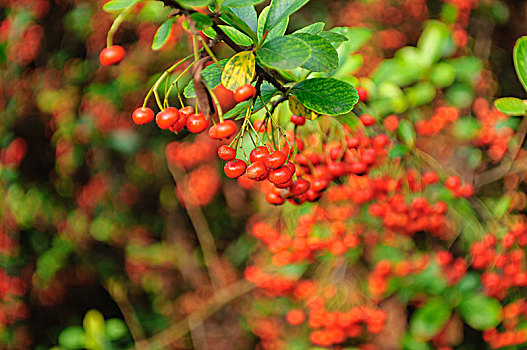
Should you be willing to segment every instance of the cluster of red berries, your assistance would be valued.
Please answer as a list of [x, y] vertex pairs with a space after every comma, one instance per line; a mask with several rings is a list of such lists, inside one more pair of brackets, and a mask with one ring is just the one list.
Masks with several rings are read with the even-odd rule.
[[527, 320], [527, 304], [525, 299], [519, 299], [503, 307], [503, 326], [505, 330], [503, 333], [494, 328], [486, 331], [482, 334], [484, 339], [493, 349], [499, 348], [510, 347], [527, 343], [527, 329], [526, 329], [520, 325]]
[[479, 98], [474, 101], [473, 110], [481, 126], [474, 141], [474, 144], [479, 147], [483, 147], [487, 148], [487, 154], [492, 161], [497, 162], [502, 159], [508, 149], [508, 145], [514, 134], [514, 130], [507, 126], [499, 125], [508, 119], [509, 117], [495, 108], [490, 106], [488, 101], [483, 98]]
[[263, 290], [267, 296], [271, 297], [280, 296], [285, 296], [290, 294], [293, 290], [297, 281], [295, 279], [287, 278], [278, 274], [269, 273], [264, 271], [257, 266], [248, 266], [244, 272], [244, 276], [246, 280], [254, 284]]
[[429, 136], [436, 135], [444, 129], [448, 124], [456, 121], [460, 116], [460, 110], [455, 107], [451, 107], [441, 106], [436, 109], [432, 117], [428, 120], [421, 120], [416, 123], [416, 132], [421, 135], [425, 136]]
[[482, 277], [482, 282], [488, 295], [495, 297], [499, 299], [503, 299], [509, 295], [511, 288], [516, 287], [523, 288], [527, 286], [527, 270], [525, 267], [526, 258], [524, 249], [527, 245], [527, 224], [520, 223], [516, 225], [499, 239], [494, 234], [488, 234], [482, 241], [474, 243], [470, 248], [470, 252], [473, 256], [472, 267], [479, 270], [484, 270]]

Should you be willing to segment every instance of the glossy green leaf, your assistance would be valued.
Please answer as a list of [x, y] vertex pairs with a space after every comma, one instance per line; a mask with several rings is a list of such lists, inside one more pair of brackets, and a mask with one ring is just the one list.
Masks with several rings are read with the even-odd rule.
[[74, 326], [73, 327], [69, 327], [63, 330], [59, 335], [58, 341], [59, 345], [67, 349], [81, 349], [85, 348], [86, 335], [82, 327]]
[[328, 32], [339, 34], [347, 38], [346, 44], [342, 45], [342, 54], [347, 55], [354, 52], [358, 50], [372, 37], [373, 33], [370, 29], [363, 27], [334, 27]]
[[245, 7], [258, 4], [264, 1], [265, 0], [224, 0], [222, 4], [222, 7], [226, 8], [228, 7], [232, 8], [241, 7]]
[[237, 88], [250, 83], [254, 77], [255, 71], [255, 57], [251, 51], [242, 51], [231, 57], [225, 66], [221, 77], [221, 81], [224, 87], [232, 91], [236, 90]]
[[194, 7], [203, 7], [208, 5], [213, 1], [211, 0], [176, 0], [178, 3], [185, 7], [189, 7], [187, 8]]
[[[204, 84], [210, 89], [214, 89], [221, 84], [221, 80], [222, 70], [214, 63], [204, 68], [201, 74]], [[195, 98], [196, 96], [194, 89], [193, 81], [191, 80], [189, 84], [185, 87], [184, 92], [184, 96], [187, 98]], [[228, 62], [228, 58], [223, 60], [219, 61], [221, 68], [225, 67], [226, 63]]]
[[154, 50], [159, 50], [167, 43], [171, 33], [173, 25], [175, 21], [175, 18], [170, 18], [163, 22], [156, 32], [151, 47]]
[[256, 11], [252, 5], [248, 7], [234, 8], [225, 9], [221, 17], [220, 18], [225, 22], [231, 26], [246, 34], [255, 42], [257, 41], [257, 37], [256, 30], [257, 26], [256, 17]]
[[494, 106], [500, 111], [510, 116], [523, 116], [527, 111], [527, 105], [521, 100], [517, 98], [509, 97], [504, 97], [506, 98], [501, 98], [495, 101]]
[[257, 51], [257, 55], [261, 62], [271, 67], [279, 69], [292, 69], [300, 66], [308, 60], [310, 56], [310, 47], [302, 40], [292, 36], [286, 36], [282, 37], [278, 37], [265, 42], [263, 46]]
[[143, 0], [111, 0], [103, 5], [103, 10], [107, 12], [119, 12], [142, 1]]
[[249, 27], [252, 32], [256, 33], [257, 31], [257, 13], [254, 6], [248, 6], [244, 7], [234, 7], [227, 10], [231, 12], [235, 15], [240, 19]]
[[309, 25], [297, 30], [298, 31], [293, 32], [293, 34], [302, 33], [306, 33], [315, 35], [320, 33], [323, 31], [325, 24], [326, 23], [321, 22], [317, 22], [310, 25]]
[[301, 67], [316, 72], [328, 72], [334, 70], [338, 65], [338, 53], [329, 41], [318, 35], [314, 35], [305, 33], [298, 33], [293, 35], [308, 44], [311, 50], [311, 55], [307, 61]]
[[415, 144], [416, 133], [412, 122], [406, 119], [402, 119], [399, 123], [398, 129], [398, 133], [402, 140], [409, 148], [413, 148]]
[[331, 78], [315, 78], [302, 81], [293, 86], [290, 91], [305, 107], [319, 114], [336, 115], [344, 114], [350, 112], [358, 101], [358, 96], [357, 92], [353, 86], [345, 82]]
[[295, 12], [305, 5], [309, 0], [272, 0], [270, 5], [270, 9], [263, 28], [264, 33], [268, 30], [270, 30], [276, 26], [276, 25]]
[[[289, 22], [289, 17], [286, 17], [273, 28], [269, 32], [265, 40], [267, 41], [273, 39], [277, 37], [283, 36], [287, 29]], [[258, 41], [261, 41], [264, 33], [264, 27], [269, 11], [270, 6], [266, 6], [261, 12], [258, 18], [257, 33]]]
[[[252, 39], [240, 31], [233, 27], [225, 25], [219, 25], [218, 27], [223, 30], [226, 35], [230, 38], [237, 44], [243, 46], [249, 46], [253, 44]], [[216, 35], [216, 33], [212, 27], [209, 27], [202, 31], [207, 36], [210, 38], [214, 38]]]
[[463, 299], [457, 307], [457, 310], [465, 322], [471, 327], [477, 330], [486, 330], [496, 326], [501, 322], [503, 315], [502, 305], [495, 299], [479, 294], [471, 294]]
[[[202, 14], [198, 12], [194, 12], [190, 16], [195, 23], [196, 29], [197, 31], [201, 31], [209, 27], [213, 24], [212, 20], [209, 16]], [[185, 29], [189, 30], [190, 28], [188, 21], [189, 20], [185, 20], [182, 25]]]
[[410, 329], [413, 336], [418, 340], [427, 341], [429, 340], [439, 333], [449, 320], [451, 314], [450, 305], [441, 299], [430, 299], [422, 306], [417, 309], [412, 316], [410, 322]]
[[523, 36], [516, 41], [513, 52], [513, 59], [516, 72], [519, 79], [526, 92], [527, 90], [527, 36]]
[[349, 40], [348, 39], [348, 38], [342, 35], [335, 32], [328, 31], [324, 31], [317, 34], [319, 35], [327, 40], [332, 44], [335, 49], [339, 48], [342, 43]]

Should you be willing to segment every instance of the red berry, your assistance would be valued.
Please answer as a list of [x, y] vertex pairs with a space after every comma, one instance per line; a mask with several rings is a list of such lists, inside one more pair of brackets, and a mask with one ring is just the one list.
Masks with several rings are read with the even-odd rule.
[[214, 139], [222, 139], [227, 138], [231, 136], [236, 133], [236, 129], [237, 129], [235, 122], [231, 120], [228, 120], [221, 122], [214, 125], [209, 129], [209, 136]]
[[264, 146], [258, 146], [252, 150], [250, 154], [250, 158], [251, 162], [262, 161], [264, 161], [264, 163], [266, 158], [269, 154], [269, 150]]
[[267, 177], [268, 173], [268, 170], [265, 164], [261, 161], [256, 161], [249, 166], [247, 167], [246, 174], [248, 178], [254, 180], [259, 181], [263, 180]]
[[158, 126], [162, 129], [167, 129], [173, 125], [175, 123], [176, 123], [179, 118], [179, 112], [177, 108], [173, 107], [168, 107], [162, 111], [157, 114], [156, 118], [156, 122]]
[[118, 45], [113, 45], [102, 50], [99, 56], [100, 61], [102, 65], [107, 66], [113, 65], [119, 63], [124, 58], [125, 52], [124, 48]]
[[304, 312], [300, 310], [290, 310], [286, 315], [286, 322], [291, 325], [299, 325], [303, 323], [305, 321], [306, 317]]
[[423, 173], [422, 179], [425, 184], [432, 184], [438, 181], [439, 179], [439, 177], [436, 172], [430, 171]]
[[266, 193], [266, 201], [271, 204], [278, 205], [282, 205], [285, 201], [285, 199], [281, 197], [277, 194], [271, 191]]
[[292, 177], [290, 180], [282, 184], [275, 184], [275, 187], [281, 189], [287, 188], [291, 186], [293, 183]]
[[185, 118], [186, 119], [192, 115], [193, 113], [194, 115], [194, 108], [191, 106], [187, 106], [182, 108], [179, 110], [180, 115], [183, 115]]
[[225, 175], [230, 178], [237, 178], [244, 174], [247, 167], [246, 163], [242, 160], [236, 159], [229, 161], [225, 164], [224, 169]]
[[221, 145], [218, 149], [217, 151], [219, 158], [225, 161], [229, 161], [235, 159], [236, 155], [236, 152], [232, 147], [224, 145]]
[[283, 184], [291, 179], [291, 178], [293, 174], [290, 169], [286, 166], [281, 166], [280, 168], [274, 169], [270, 171], [268, 175], [269, 181], [273, 183], [274, 184]]
[[461, 179], [457, 176], [453, 175], [449, 177], [448, 177], [446, 181], [445, 182], [445, 187], [450, 188], [448, 189], [454, 190], [458, 188], [461, 184]]
[[302, 178], [299, 178], [299, 179], [293, 182], [290, 188], [290, 194], [293, 196], [297, 196], [303, 194], [308, 191], [310, 187], [310, 183], [306, 180]]
[[324, 191], [329, 185], [329, 181], [325, 178], [315, 178], [312, 183], [311, 188], [313, 190], [319, 192]]
[[207, 117], [202, 113], [196, 113], [198, 114], [193, 114], [189, 117], [187, 118], [186, 125], [187, 129], [192, 133], [200, 133], [204, 131], [208, 127], [209, 123], [209, 121]]
[[234, 92], [234, 98], [237, 102], [241, 102], [246, 100], [255, 96], [256, 92], [256, 88], [249, 84], [245, 84], [245, 85], [238, 87]]
[[273, 169], [279, 168], [281, 166], [285, 163], [286, 157], [283, 152], [276, 150], [269, 154], [265, 159], [265, 163], [268, 168]]
[[368, 100], [369, 94], [367, 90], [365, 88], [361, 87], [356, 87], [356, 90], [358, 94], [358, 102], [362, 102]]
[[292, 115], [290, 121], [291, 119], [291, 122], [298, 126], [300, 126], [304, 125], [306, 120], [305, 117], [302, 116]]
[[364, 114], [359, 117], [364, 126], [370, 126], [375, 124], [376, 122], [375, 118], [372, 116], [368, 114]]
[[291, 170], [291, 172], [293, 176], [296, 172], [296, 168], [295, 165], [291, 162], [289, 162], [283, 165], [288, 168], [289, 168], [290, 172]]
[[154, 119], [154, 113], [150, 108], [146, 107], [139, 107], [134, 110], [132, 115], [132, 119], [134, 123], [138, 125], [142, 125], [146, 124], [150, 122]]

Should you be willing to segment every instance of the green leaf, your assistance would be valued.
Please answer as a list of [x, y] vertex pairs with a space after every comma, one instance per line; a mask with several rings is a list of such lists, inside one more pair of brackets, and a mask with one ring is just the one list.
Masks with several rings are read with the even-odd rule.
[[335, 32], [328, 31], [324, 31], [319, 33], [319, 35], [327, 40], [332, 44], [335, 49], [337, 49], [343, 42], [348, 41], [348, 38], [342, 35]]
[[264, 34], [268, 30], [270, 30], [276, 26], [276, 25], [295, 12], [305, 5], [309, 0], [272, 0], [270, 6], [269, 15], [267, 16], [263, 30]]
[[248, 7], [244, 7], [224, 9], [223, 14], [220, 18], [225, 22], [230, 25], [249, 36], [254, 42], [258, 41], [256, 33], [257, 26], [256, 11], [252, 5]]
[[245, 7], [258, 4], [264, 1], [265, 0], [224, 0], [222, 4], [222, 7], [226, 8], [228, 7], [232, 8], [241, 7]]
[[407, 89], [406, 90], [406, 95], [407, 99], [411, 106], [418, 106], [429, 103], [435, 98], [436, 94], [436, 88], [429, 82], [420, 82], [415, 85]]
[[466, 108], [470, 106], [474, 100], [474, 91], [470, 83], [455, 82], [451, 87], [449, 87], [446, 93], [446, 97], [449, 102], [455, 106], [461, 108]]
[[328, 32], [339, 34], [347, 38], [346, 44], [342, 45], [342, 51], [340, 54], [348, 55], [349, 54], [357, 51], [372, 37], [373, 33], [370, 29], [363, 27], [334, 27]]
[[345, 82], [331, 78], [315, 78], [302, 81], [293, 86], [290, 91], [305, 107], [314, 111], [320, 114], [335, 115], [344, 114], [350, 112], [358, 101], [358, 94], [353, 86]]
[[501, 322], [503, 315], [502, 305], [495, 299], [479, 294], [471, 294], [462, 300], [460, 304], [458, 305], [457, 310], [467, 324], [471, 327], [477, 330], [486, 330], [496, 326]]
[[109, 340], [114, 341], [119, 339], [125, 336], [128, 332], [128, 330], [126, 325], [121, 319], [115, 318], [111, 318], [113, 319], [108, 319], [105, 324], [105, 328], [106, 334]]
[[58, 341], [59, 345], [67, 349], [81, 349], [85, 347], [86, 335], [82, 327], [74, 326], [73, 327], [69, 327], [65, 329], [59, 334]]
[[334, 70], [338, 65], [338, 53], [329, 41], [318, 35], [303, 33], [297, 33], [292, 35], [302, 40], [310, 46], [311, 51], [311, 55], [307, 61], [301, 67], [316, 72], [328, 72]]
[[251, 51], [242, 51], [231, 57], [225, 66], [221, 77], [221, 81], [224, 87], [232, 91], [236, 90], [237, 88], [250, 83], [254, 77], [255, 71], [255, 57]]
[[516, 72], [519, 79], [526, 92], [527, 90], [527, 36], [523, 36], [516, 41], [513, 52], [513, 59]]
[[408, 147], [412, 149], [414, 147], [416, 135], [414, 127], [412, 122], [406, 119], [402, 119], [399, 123], [398, 129], [398, 133], [400, 136], [402, 140]]
[[449, 304], [440, 299], [432, 299], [427, 301], [424, 305], [416, 310], [412, 316], [410, 322], [410, 329], [412, 334], [417, 340], [428, 341], [440, 332], [449, 320], [451, 313]]
[[[196, 27], [196, 31], [201, 31], [209, 27], [213, 24], [212, 19], [208, 16], [197, 12], [190, 14], [190, 17], [194, 20]], [[188, 20], [185, 20], [182, 25], [185, 29], [189, 30], [190, 28], [189, 23], [188, 25]]]
[[412, 337], [408, 334], [406, 334], [403, 339], [402, 349], [405, 350], [430, 350], [430, 348], [428, 344], [427, 343], [418, 341]]
[[[270, 40], [279, 37], [283, 36], [287, 29], [289, 22], [289, 17], [286, 17], [273, 28], [269, 32], [265, 40]], [[258, 18], [257, 31], [258, 41], [261, 41], [264, 33], [264, 27], [268, 14], [270, 6], [266, 6], [261, 12]]]
[[406, 145], [398, 144], [391, 149], [389, 154], [390, 158], [391, 159], [405, 156], [411, 150]]
[[163, 22], [156, 32], [151, 47], [154, 50], [160, 50], [167, 42], [170, 36], [175, 19], [176, 18], [172, 17]]
[[449, 63], [441, 62], [433, 67], [430, 77], [431, 81], [435, 86], [440, 87], [446, 87], [450, 86], [454, 82], [456, 75], [455, 69]]
[[326, 23], [321, 22], [317, 22], [297, 30], [291, 34], [304, 33], [311, 34], [315, 35], [320, 33], [323, 31], [325, 24]]
[[494, 215], [497, 219], [499, 219], [509, 210], [511, 203], [511, 198], [507, 195], [505, 195], [500, 198], [496, 203], [492, 211]]
[[300, 66], [308, 60], [310, 56], [310, 48], [303, 40], [290, 36], [284, 36], [282, 37], [278, 37], [268, 41], [257, 51], [257, 56], [263, 63], [271, 67], [279, 69], [292, 69]]
[[142, 1], [143, 0], [111, 0], [103, 5], [103, 10], [107, 12], [119, 12]]
[[463, 117], [458, 119], [453, 126], [453, 133], [458, 139], [466, 141], [473, 139], [477, 134], [480, 127], [479, 123], [477, 119], [472, 117]]
[[431, 65], [442, 57], [445, 50], [447, 48], [449, 36], [449, 29], [444, 23], [437, 21], [428, 21], [425, 28], [418, 41], [417, 46], [422, 51], [421, 57], [423, 61], [427, 66]]
[[473, 56], [469, 56], [465, 57], [461, 57], [459, 58], [446, 60], [445, 62], [450, 64], [454, 69], [456, 74], [456, 78], [463, 81], [468, 82], [473, 82], [478, 76], [481, 72], [483, 68], [483, 64], [481, 60]]
[[185, 7], [189, 7], [187, 8], [194, 7], [202, 7], [206, 6], [210, 4], [212, 0], [177, 0], [177, 2]]
[[494, 106], [500, 111], [510, 116], [523, 116], [527, 111], [527, 105], [521, 100], [517, 98], [509, 97], [501, 98], [495, 101]]
[[[218, 27], [223, 30], [226, 35], [230, 38], [237, 44], [243, 46], [249, 46], [253, 44], [252, 39], [240, 31], [233, 27], [225, 25], [219, 25]], [[203, 33], [210, 38], [214, 38], [217, 34], [211, 26], [202, 31]]]
[[[224, 59], [219, 61], [220, 65], [223, 68], [221, 69], [214, 63], [204, 68], [201, 74], [203, 81], [207, 87], [212, 90], [216, 88], [217, 86], [221, 84], [221, 77], [223, 69], [228, 61], [228, 59]], [[184, 96], [187, 98], [195, 98], [196, 96], [194, 89], [193, 81], [191, 80], [189, 84], [185, 87], [184, 92]]]
[[83, 326], [86, 333], [89, 337], [97, 339], [104, 333], [104, 318], [102, 314], [97, 310], [91, 308], [86, 314], [83, 321]]

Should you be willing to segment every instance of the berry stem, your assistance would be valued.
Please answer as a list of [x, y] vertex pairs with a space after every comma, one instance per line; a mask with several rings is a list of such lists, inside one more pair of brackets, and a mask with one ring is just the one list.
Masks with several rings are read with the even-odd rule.
[[[223, 113], [222, 108], [220, 102], [215, 94], [212, 90], [209, 90], [211, 97], [214, 102], [218, 114], [219, 122], [223, 122]], [[214, 123], [214, 118], [213, 121]]]

